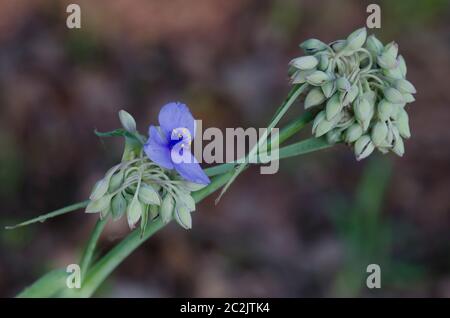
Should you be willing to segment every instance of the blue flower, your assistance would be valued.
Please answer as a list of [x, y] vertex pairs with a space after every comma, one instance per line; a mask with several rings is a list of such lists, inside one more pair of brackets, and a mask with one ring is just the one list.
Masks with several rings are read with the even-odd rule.
[[166, 169], [175, 169], [185, 180], [199, 184], [209, 184], [210, 180], [204, 172], [196, 159], [190, 151], [191, 143], [195, 136], [195, 121], [190, 111], [186, 105], [178, 103], [169, 103], [161, 108], [158, 119], [161, 127], [149, 126], [149, 138], [144, 146], [144, 150], [147, 156], [154, 162]]

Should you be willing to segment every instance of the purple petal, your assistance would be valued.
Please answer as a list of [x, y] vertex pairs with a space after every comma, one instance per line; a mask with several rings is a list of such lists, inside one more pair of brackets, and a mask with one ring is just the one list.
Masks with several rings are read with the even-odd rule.
[[201, 184], [209, 184], [210, 180], [201, 167], [196, 159], [189, 151], [185, 151], [183, 157], [187, 159], [180, 163], [174, 163], [175, 170], [186, 180], [194, 183]]
[[144, 150], [147, 156], [154, 162], [163, 167], [167, 169], [173, 169], [174, 167], [171, 157], [170, 149], [169, 148], [168, 141], [161, 134], [155, 126], [150, 126], [149, 131], [149, 138], [147, 142], [144, 146]]
[[186, 105], [181, 103], [176, 102], [172, 102], [167, 104], [162, 107], [159, 114], [159, 121], [161, 128], [164, 132], [166, 136], [170, 136], [174, 128], [187, 128], [191, 135], [192, 139], [194, 139], [195, 133], [195, 121], [191, 113]]

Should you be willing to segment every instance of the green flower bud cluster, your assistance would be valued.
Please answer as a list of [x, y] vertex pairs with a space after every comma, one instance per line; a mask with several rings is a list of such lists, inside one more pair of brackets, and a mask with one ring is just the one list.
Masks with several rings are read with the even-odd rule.
[[[191, 214], [195, 209], [195, 202], [190, 193], [199, 190], [205, 186], [181, 180], [179, 176], [149, 160], [140, 147], [140, 152], [136, 155], [130, 156], [124, 155], [122, 162], [108, 170], [104, 177], [95, 184], [90, 196], [90, 202], [86, 208], [86, 213], [100, 213], [100, 218], [105, 218], [111, 215], [113, 220], [118, 220], [126, 215], [130, 229], [134, 229], [140, 220], [141, 234], [145, 230], [148, 223], [160, 217], [165, 224], [173, 219], [185, 229], [190, 229], [192, 225]], [[134, 120], [128, 113], [121, 111], [119, 116], [126, 131], [130, 133], [136, 131]], [[124, 154], [131, 153], [126, 144]], [[129, 141], [130, 137], [125, 138]]]
[[405, 61], [402, 56], [398, 54], [398, 45], [394, 42], [384, 45], [373, 34], [368, 37], [365, 27], [352, 32], [345, 40], [338, 40], [328, 44], [316, 39], [310, 39], [304, 42], [300, 46], [307, 55], [291, 60], [289, 73], [293, 84], [300, 84], [308, 86], [304, 104], [305, 109], [317, 106], [318, 112], [313, 123], [312, 133], [317, 137], [326, 136], [330, 143], [344, 142], [353, 147], [357, 160], [368, 157], [376, 148], [383, 153], [391, 151], [400, 156], [404, 155], [404, 147], [403, 138], [410, 138], [409, 119], [405, 107], [407, 103], [415, 101], [414, 96], [416, 89], [406, 78], [407, 69]]

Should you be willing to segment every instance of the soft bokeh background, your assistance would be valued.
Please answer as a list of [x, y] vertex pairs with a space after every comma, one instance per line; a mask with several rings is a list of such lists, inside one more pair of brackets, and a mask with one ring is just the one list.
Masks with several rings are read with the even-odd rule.
[[[19, 1], [1, 0], [0, 8], [0, 226], [10, 224], [85, 199], [94, 183], [121, 155], [121, 140], [99, 140], [93, 133], [93, 129], [110, 130], [118, 127], [117, 111], [123, 108], [134, 114], [142, 132], [155, 120], [159, 109], [166, 101], [181, 100], [188, 104], [197, 118], [203, 118], [205, 126], [228, 127], [264, 126], [289, 89], [286, 72], [288, 60], [301, 54], [297, 44], [312, 36], [328, 42], [343, 37], [365, 23], [367, 5], [376, 1], [295, 1], [235, 0], [69, 1], [82, 5], [82, 30], [70, 30], [65, 27], [66, 1]], [[418, 89], [417, 101], [409, 106], [413, 138], [406, 142], [406, 157], [381, 156], [359, 163], [345, 146], [282, 162], [279, 174], [261, 177], [256, 169], [251, 169], [238, 179], [219, 205], [214, 208], [213, 197], [201, 203], [194, 217], [194, 229], [188, 232], [172, 224], [143, 245], [118, 268], [96, 295], [125, 297], [168, 296], [269, 296], [284, 297], [321, 296], [427, 296], [450, 297], [450, 92], [448, 88], [450, 64], [450, 2], [446, 0], [398, 0], [377, 2], [382, 6], [382, 30], [375, 32], [383, 41], [397, 40], [409, 67], [408, 77]], [[97, 218], [79, 212], [14, 231], [0, 230], [0, 296], [12, 296], [48, 270], [76, 262], [82, 247]], [[124, 220], [109, 225], [101, 240], [101, 253], [105, 252], [129, 232]], [[383, 288], [371, 292], [365, 286], [366, 266], [371, 263], [381, 264]]]

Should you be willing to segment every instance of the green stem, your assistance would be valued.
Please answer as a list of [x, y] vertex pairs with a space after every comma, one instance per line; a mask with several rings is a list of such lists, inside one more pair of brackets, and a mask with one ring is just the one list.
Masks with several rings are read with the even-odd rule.
[[98, 219], [98, 220], [93, 230], [86, 246], [83, 253], [80, 261], [81, 277], [82, 281], [83, 281], [91, 263], [95, 250], [97, 243], [102, 232], [106, 224], [107, 224], [108, 218]]
[[261, 137], [256, 145], [251, 149], [249, 153], [246, 157], [244, 163], [240, 164], [235, 171], [233, 175], [221, 191], [218, 198], [216, 199], [216, 203], [218, 202], [227, 190], [237, 177], [245, 168], [248, 164], [248, 158], [252, 157], [256, 154], [258, 150], [266, 141], [268, 135], [271, 131], [278, 123], [296, 100], [307, 87], [307, 83], [300, 86], [296, 85], [290, 93], [288, 97], [282, 105], [278, 109], [274, 118], [270, 123], [267, 128], [267, 129]]
[[[305, 111], [301, 116], [292, 121], [287, 125], [281, 129], [278, 136], [279, 140], [278, 141], [279, 145], [283, 144], [288, 139], [296, 134], [304, 127], [313, 120], [314, 116], [314, 112], [310, 111]], [[231, 171], [236, 166], [237, 162], [229, 162], [211, 167], [204, 170], [206, 174], [210, 177], [225, 173]], [[271, 150], [270, 149], [270, 140], [268, 144], [267, 151]]]

